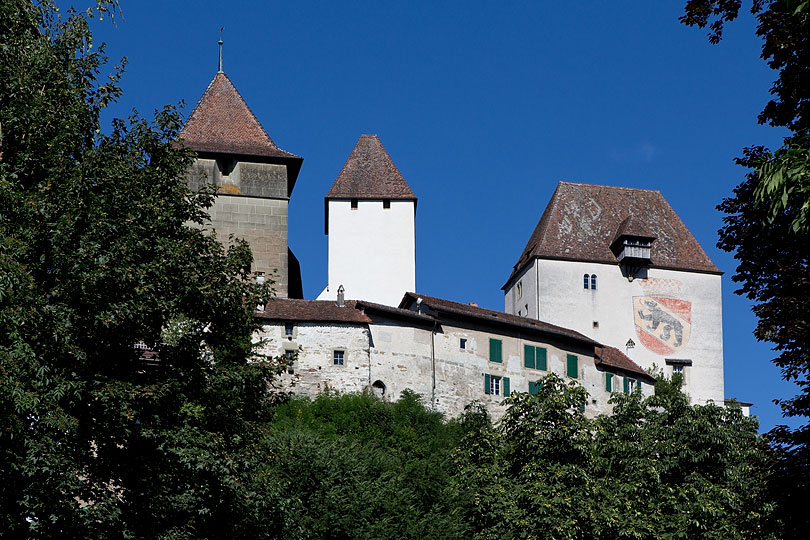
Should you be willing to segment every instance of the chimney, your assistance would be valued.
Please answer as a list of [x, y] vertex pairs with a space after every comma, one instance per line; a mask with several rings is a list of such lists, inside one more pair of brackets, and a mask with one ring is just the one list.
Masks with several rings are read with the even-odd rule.
[[338, 289], [337, 294], [337, 299], [336, 303], [338, 307], [344, 307], [345, 305], [345, 292], [344, 288], [341, 283]]

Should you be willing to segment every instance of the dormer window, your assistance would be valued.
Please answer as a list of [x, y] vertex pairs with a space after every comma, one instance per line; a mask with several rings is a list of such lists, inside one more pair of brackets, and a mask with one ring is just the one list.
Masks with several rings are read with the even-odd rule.
[[636, 217], [627, 217], [619, 226], [610, 247], [622, 269], [623, 273], [631, 282], [643, 268], [652, 265], [651, 250], [652, 244], [657, 237], [647, 229], [646, 224]]
[[643, 238], [624, 236], [621, 240], [619, 251], [617, 258], [620, 263], [626, 258], [649, 260], [651, 259], [651, 250], [652, 240]]

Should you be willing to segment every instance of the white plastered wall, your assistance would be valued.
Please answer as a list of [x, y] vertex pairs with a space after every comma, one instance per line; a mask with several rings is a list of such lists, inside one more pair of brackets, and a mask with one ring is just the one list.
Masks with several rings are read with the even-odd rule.
[[[670, 376], [673, 368], [666, 363], [666, 359], [691, 360], [693, 365], [685, 368], [685, 390], [697, 405], [711, 400], [722, 405], [724, 396], [721, 279], [721, 275], [651, 268], [631, 282], [622, 275], [618, 265], [543, 259], [535, 259], [505, 293], [506, 312], [517, 314], [516, 285], [521, 279], [524, 283], [523, 297], [527, 295], [527, 283], [536, 283], [535, 309], [530, 308], [530, 317], [575, 330], [603, 344], [613, 346], [624, 352], [644, 369], [656, 366]], [[667, 336], [667, 327], [673, 313], [666, 304], [677, 305], [680, 310], [676, 317], [682, 326], [682, 337], [680, 345], [670, 323], [668, 345], [660, 345], [654, 336]], [[583, 278], [585, 274], [597, 276], [597, 290], [583, 288]], [[643, 302], [652, 302], [655, 313]], [[632, 348], [625, 347], [629, 339], [635, 344]]]
[[339, 286], [343, 285], [346, 299], [359, 299], [397, 307], [405, 292], [415, 291], [415, 201], [390, 200], [390, 208], [383, 208], [383, 200], [358, 200], [356, 209], [352, 209], [350, 200], [328, 200], [328, 287], [318, 296], [317, 300], [335, 300]]

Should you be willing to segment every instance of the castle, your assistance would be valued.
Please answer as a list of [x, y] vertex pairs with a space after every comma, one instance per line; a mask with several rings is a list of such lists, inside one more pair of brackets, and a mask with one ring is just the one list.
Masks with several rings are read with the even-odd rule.
[[362, 135], [325, 197], [325, 231], [328, 236], [328, 282], [317, 300], [304, 300], [299, 265], [288, 245], [288, 205], [303, 159], [276, 146], [221, 67], [190, 116], [179, 138], [198, 154], [187, 176], [191, 189], [213, 182], [220, 193], [210, 211], [211, 225], [221, 237], [231, 233], [248, 241], [254, 252], [254, 271], [276, 280], [277, 296], [255, 313], [262, 329], [257, 336], [266, 355], [285, 355], [289, 361], [282, 383], [299, 393], [312, 395], [329, 388], [348, 391], [372, 390], [386, 399], [395, 399], [407, 388], [419, 393], [431, 407], [454, 416], [474, 399], [482, 403], [497, 416], [502, 412], [502, 399], [514, 391], [536, 393], [539, 379], [550, 372], [579, 382], [589, 392], [588, 415], [610, 411], [609, 399], [614, 392], [652, 393], [652, 367], [683, 375], [685, 389], [695, 403], [724, 402], [720, 281], [721, 274], [671, 207], [657, 191], [560, 182], [504, 286], [505, 310], [501, 312], [415, 293], [415, 222], [417, 198], [376, 135]]

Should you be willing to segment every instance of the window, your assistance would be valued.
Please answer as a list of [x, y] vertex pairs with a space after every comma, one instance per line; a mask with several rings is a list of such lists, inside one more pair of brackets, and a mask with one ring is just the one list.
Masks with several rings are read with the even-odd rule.
[[333, 352], [333, 365], [344, 365], [345, 355], [345, 351], [340, 350], [336, 350], [334, 351]]
[[578, 378], [578, 360], [576, 355], [568, 354], [567, 357], [567, 363], [566, 376], [573, 378]]
[[516, 288], [516, 293], [517, 299], [523, 298], [522, 297], [522, 282], [518, 282]]
[[681, 374], [683, 373], [683, 365], [673, 365], [672, 368], [673, 375], [674, 374], [678, 373]]
[[640, 385], [637, 380], [628, 377], [624, 377], [624, 387], [623, 389], [625, 394], [628, 394], [632, 392], [639, 391], [640, 393]]
[[531, 395], [535, 395], [540, 393], [540, 391], [543, 387], [543, 383], [539, 382], [540, 381], [532, 382], [530, 380], [529, 385], [529, 394]]
[[547, 356], [546, 349], [541, 347], [537, 347], [530, 345], [524, 345], [524, 367], [532, 369], [547, 370]]
[[286, 322], [285, 327], [285, 336], [293, 336], [294, 330], [294, 325]]
[[485, 394], [494, 395], [502, 395], [507, 398], [510, 394], [510, 377], [504, 377], [496, 376], [489, 374], [484, 374], [484, 388]]
[[459, 348], [463, 350], [466, 350], [467, 343], [467, 339], [465, 338], [460, 338], [459, 343]]
[[590, 287], [593, 291], [597, 289], [597, 276], [593, 273], [590, 277]]
[[526, 317], [530, 316], [529, 315], [528, 310], [528, 304], [525, 304], [524, 307], [524, 312]]
[[489, 342], [490, 344], [489, 359], [491, 362], [502, 363], [502, 340], [490, 338]]
[[350, 206], [351, 204], [351, 209], [355, 210], [358, 209], [358, 199], [351, 199]]
[[390, 209], [391, 205], [391, 201], [388, 199], [384, 199], [383, 202], [383, 208], [386, 209]]
[[588, 274], [584, 274], [583, 279], [584, 289], [589, 289], [589, 287], [590, 279]]
[[613, 374], [611, 373], [605, 373], [605, 391], [609, 392], [613, 392]]

